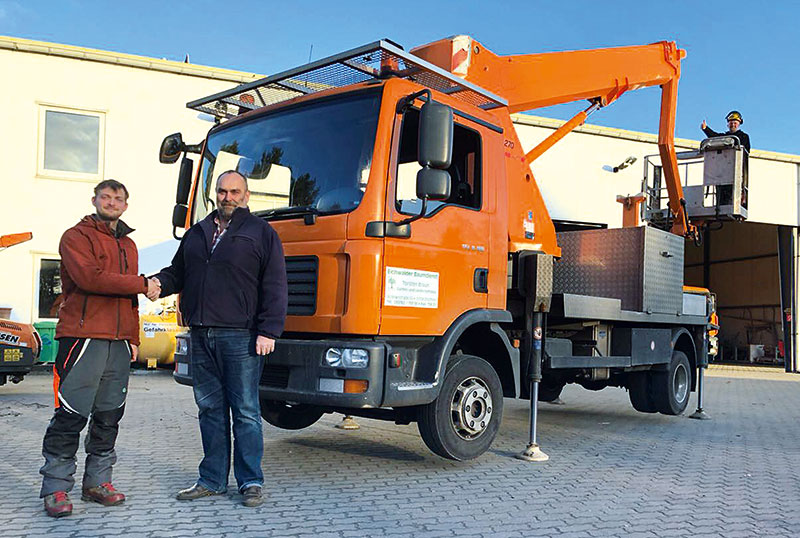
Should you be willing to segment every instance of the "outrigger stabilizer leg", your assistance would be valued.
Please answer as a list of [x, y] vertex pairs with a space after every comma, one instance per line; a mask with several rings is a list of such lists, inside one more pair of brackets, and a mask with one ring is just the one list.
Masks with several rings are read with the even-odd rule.
[[543, 345], [543, 312], [534, 312], [532, 318], [532, 336], [527, 343], [527, 352], [529, 356], [528, 377], [530, 381], [530, 418], [529, 443], [524, 451], [516, 455], [517, 459], [533, 462], [541, 462], [549, 460], [549, 456], [540, 449], [537, 439], [538, 395], [539, 384], [541, 380]]
[[692, 419], [705, 420], [709, 420], [711, 417], [704, 411], [703, 406], [704, 377], [704, 372], [707, 366], [700, 366], [698, 369], [698, 393], [697, 408], [695, 412], [688, 417]]
[[351, 415], [346, 415], [339, 424], [335, 425], [335, 428], [346, 430], [355, 430], [360, 429], [360, 425], [355, 421]]

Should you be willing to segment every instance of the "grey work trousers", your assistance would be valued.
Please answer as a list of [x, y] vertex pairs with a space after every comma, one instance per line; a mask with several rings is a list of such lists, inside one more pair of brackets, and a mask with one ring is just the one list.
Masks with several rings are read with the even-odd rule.
[[124, 413], [131, 359], [131, 348], [127, 341], [94, 339], [60, 338], [59, 351], [54, 364], [54, 389], [56, 401], [56, 409], [45, 434], [42, 453], [46, 461], [39, 471], [43, 476], [40, 498], [58, 491], [70, 491], [74, 485], [74, 474], [76, 470], [76, 456], [81, 432], [89, 421], [89, 429], [85, 441], [86, 461], [82, 485], [86, 489], [111, 481], [112, 467], [117, 460], [114, 448], [118, 430], [118, 424]]

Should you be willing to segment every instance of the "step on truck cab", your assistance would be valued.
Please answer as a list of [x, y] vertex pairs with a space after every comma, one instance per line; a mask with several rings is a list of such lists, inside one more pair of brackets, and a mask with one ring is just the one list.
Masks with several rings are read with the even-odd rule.
[[[289, 285], [289, 307], [285, 330], [265, 364], [260, 386], [263, 419], [280, 428], [301, 429], [332, 412], [417, 424], [424, 443], [441, 457], [465, 461], [488, 450], [500, 426], [504, 398], [555, 399], [566, 383], [579, 383], [593, 391], [610, 385], [629, 389], [633, 405], [640, 411], [679, 414], [685, 409], [699, 369], [707, 363], [708, 298], [683, 292], [683, 237], [697, 234], [684, 211], [672, 139], [677, 84], [683, 52], [668, 41], [637, 47], [499, 57], [468, 36], [455, 36], [407, 52], [390, 41], [380, 41], [188, 103], [189, 107], [218, 119], [202, 144], [187, 145], [179, 134], [167, 136], [161, 148], [161, 162], [176, 162], [182, 155], [173, 227], [188, 228], [214, 209], [214, 181], [223, 171], [237, 169], [249, 179], [250, 211], [269, 221], [283, 242]], [[629, 90], [656, 85], [663, 87], [659, 146], [670, 197], [671, 231], [647, 227], [557, 234], [529, 164], [590, 114]], [[521, 146], [509, 113], [581, 99], [589, 100], [590, 106], [527, 154]], [[175, 380], [191, 384], [191, 349], [184, 338], [177, 344]]]

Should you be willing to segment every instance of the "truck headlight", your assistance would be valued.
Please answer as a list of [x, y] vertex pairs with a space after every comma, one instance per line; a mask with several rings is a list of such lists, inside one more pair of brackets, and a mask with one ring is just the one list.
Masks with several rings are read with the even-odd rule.
[[345, 367], [358, 368], [367, 368], [369, 361], [369, 359], [367, 351], [362, 349], [343, 349], [343, 362]]
[[329, 348], [326, 352], [325, 357], [325, 361], [328, 366], [334, 367], [341, 366], [342, 362], [342, 351], [337, 348]]
[[369, 356], [367, 351], [362, 349], [344, 348], [330, 348], [325, 352], [324, 365], [332, 367], [359, 368], [366, 368], [369, 363]]

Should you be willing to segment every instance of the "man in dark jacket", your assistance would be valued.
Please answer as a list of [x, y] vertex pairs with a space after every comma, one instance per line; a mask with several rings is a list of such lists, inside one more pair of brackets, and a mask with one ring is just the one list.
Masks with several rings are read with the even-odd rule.
[[114, 449], [120, 419], [124, 411], [130, 364], [136, 358], [139, 334], [137, 293], [155, 292], [155, 284], [137, 275], [138, 259], [136, 245], [128, 236], [133, 230], [119, 219], [127, 207], [128, 192], [124, 185], [114, 180], [106, 180], [96, 185], [92, 201], [97, 213], [86, 217], [63, 234], [59, 246], [63, 295], [56, 331], [59, 349], [54, 365], [55, 412], [46, 431], [43, 443], [44, 464], [40, 471], [43, 476], [41, 492], [46, 512], [53, 517], [70, 516], [73, 507], [67, 493], [73, 488], [80, 433], [91, 417], [85, 446], [87, 455], [82, 485], [82, 498], [110, 506], [122, 503], [126, 498], [111, 485], [112, 465], [117, 461]]
[[701, 123], [701, 129], [707, 137], [732, 136], [738, 139], [742, 147], [744, 147], [749, 155], [750, 149], [751, 149], [749, 135], [739, 129], [743, 123], [743, 119], [739, 111], [733, 110], [725, 117], [728, 125], [728, 131], [724, 133], [719, 133], [708, 127], [705, 120]]
[[162, 288], [161, 296], [181, 292], [180, 307], [184, 322], [191, 328], [191, 353], [194, 396], [199, 409], [199, 420], [204, 456], [199, 466], [199, 478], [193, 486], [178, 493], [178, 500], [191, 500], [226, 492], [230, 464], [230, 423], [232, 417], [234, 442], [233, 466], [239, 492], [243, 494], [245, 506], [256, 506], [262, 503], [263, 474], [261, 468], [263, 442], [258, 387], [265, 356], [274, 350], [275, 342], [282, 332], [287, 309], [288, 293], [284, 256], [281, 243], [276, 233], [267, 222], [251, 214], [247, 207], [250, 195], [245, 177], [234, 170], [219, 175], [216, 186], [217, 209], [186, 232], [171, 265], [154, 276]]

